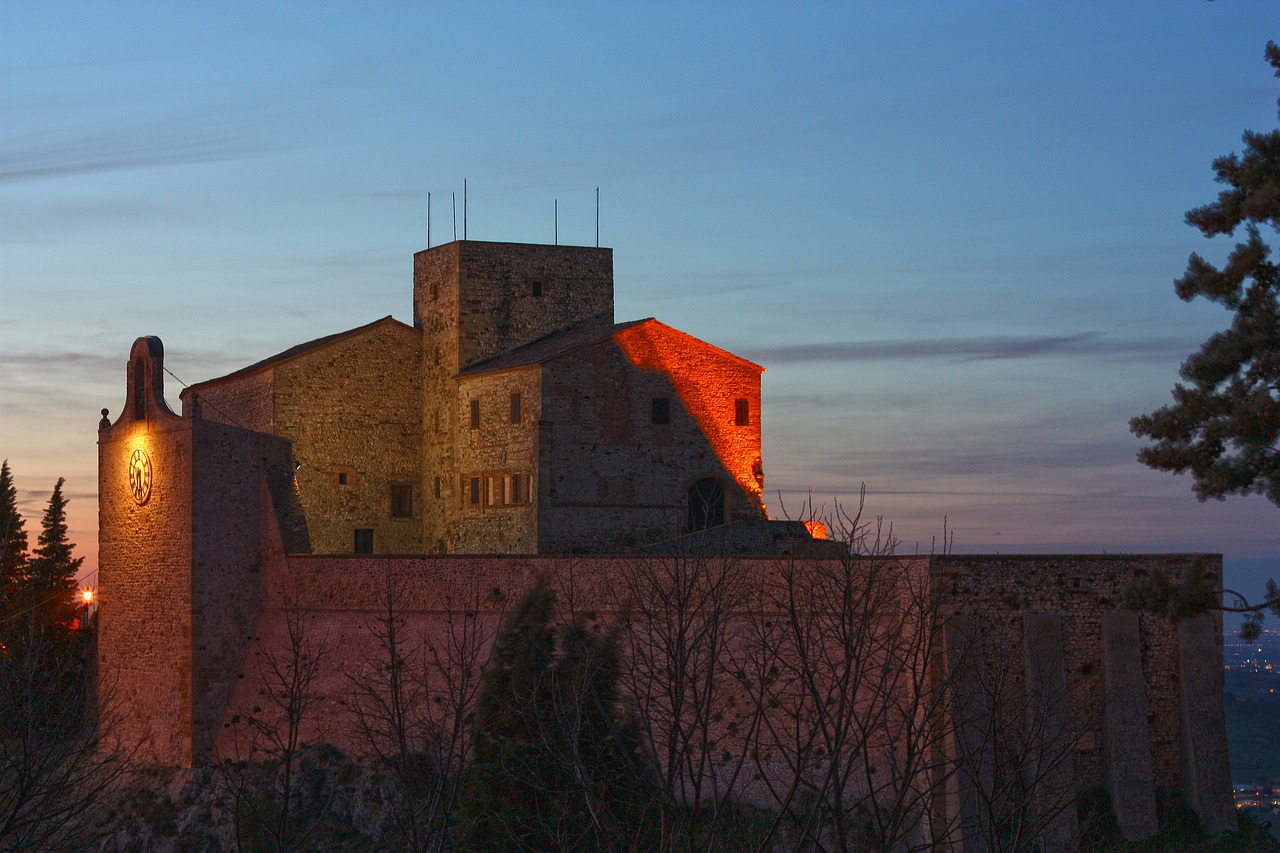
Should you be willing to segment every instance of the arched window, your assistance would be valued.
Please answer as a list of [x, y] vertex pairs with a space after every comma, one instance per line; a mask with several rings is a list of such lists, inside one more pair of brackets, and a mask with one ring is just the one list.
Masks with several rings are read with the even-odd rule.
[[714, 478], [704, 478], [695, 482], [688, 491], [688, 525], [690, 531], [701, 530], [725, 524], [725, 495], [723, 486]]
[[146, 420], [146, 413], [144, 360], [138, 357], [134, 363], [134, 420]]

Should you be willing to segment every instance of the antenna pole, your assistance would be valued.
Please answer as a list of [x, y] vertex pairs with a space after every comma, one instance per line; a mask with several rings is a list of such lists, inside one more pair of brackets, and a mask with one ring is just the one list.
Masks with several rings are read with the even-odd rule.
[[595, 244], [598, 249], [599, 245], [599, 213], [600, 191], [599, 186], [596, 189], [596, 219], [595, 223], [596, 227], [596, 242]]
[[558, 246], [558, 199], [554, 199], [554, 212], [553, 216], [554, 222], [554, 244]]
[[431, 248], [431, 194], [429, 191], [427, 194], [427, 248]]
[[467, 213], [468, 209], [467, 204], [467, 182], [464, 177], [464, 232], [463, 241], [467, 240]]
[[452, 192], [453, 225], [453, 240], [457, 242], [456, 217], [456, 192]]

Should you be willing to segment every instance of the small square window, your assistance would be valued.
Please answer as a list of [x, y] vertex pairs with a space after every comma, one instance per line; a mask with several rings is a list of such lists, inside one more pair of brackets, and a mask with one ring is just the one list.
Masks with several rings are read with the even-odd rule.
[[477, 477], [471, 477], [469, 482], [470, 498], [471, 505], [479, 505], [481, 501], [481, 478]]
[[337, 476], [338, 476], [338, 483], [341, 485], [348, 485], [348, 476], [347, 472], [339, 472]]
[[517, 424], [521, 422], [522, 412], [522, 397], [520, 393], [513, 393], [510, 397], [510, 423]]
[[392, 482], [391, 487], [391, 516], [398, 518], [413, 518], [413, 490], [411, 482]]
[[738, 426], [746, 426], [750, 425], [750, 404], [748, 399], [737, 399], [734, 404], [735, 414], [735, 424]]
[[670, 400], [666, 397], [656, 397], [652, 399], [651, 419], [653, 424], [665, 425], [670, 423]]
[[358, 529], [354, 530], [354, 554], [374, 554], [374, 529]]
[[480, 429], [480, 404], [479, 400], [470, 400], [470, 429]]

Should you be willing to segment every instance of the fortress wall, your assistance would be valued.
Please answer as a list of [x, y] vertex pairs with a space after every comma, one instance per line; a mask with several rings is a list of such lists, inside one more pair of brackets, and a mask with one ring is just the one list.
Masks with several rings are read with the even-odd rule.
[[[985, 556], [950, 556], [936, 560], [934, 571], [946, 609], [955, 613], [980, 614], [987, 624], [1007, 630], [1008, 641], [1020, 647], [1021, 622], [1027, 613], [1062, 613], [1063, 654], [1069, 693], [1072, 697], [1072, 725], [1094, 733], [1081, 741], [1076, 757], [1076, 774], [1085, 787], [1101, 782], [1103, 686], [1102, 621], [1104, 614], [1120, 610], [1119, 599], [1123, 586], [1161, 568], [1177, 578], [1193, 559], [1203, 559], [1211, 570], [1221, 571], [1221, 557], [1214, 555], [1057, 555]], [[1140, 627], [1142, 671], [1150, 717], [1150, 746], [1157, 786], [1176, 788], [1180, 785], [1178, 645], [1176, 627], [1166, 620], [1143, 613], [1137, 617]]]

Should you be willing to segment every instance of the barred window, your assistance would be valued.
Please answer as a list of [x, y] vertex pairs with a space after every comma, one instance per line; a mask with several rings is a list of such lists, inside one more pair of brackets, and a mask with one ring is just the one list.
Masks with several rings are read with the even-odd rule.
[[413, 518], [413, 493], [412, 482], [405, 482], [392, 482], [391, 487], [391, 516], [399, 518]]

